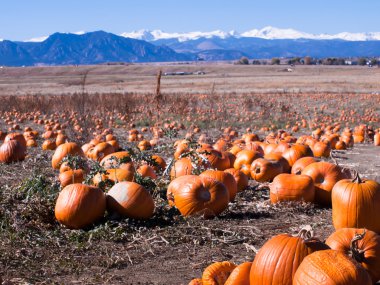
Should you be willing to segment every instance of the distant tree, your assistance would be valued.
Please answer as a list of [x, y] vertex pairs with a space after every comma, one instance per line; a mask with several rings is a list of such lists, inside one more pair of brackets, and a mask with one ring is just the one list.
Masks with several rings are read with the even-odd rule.
[[280, 59], [278, 58], [272, 58], [271, 63], [273, 65], [279, 65], [280, 63]]
[[252, 63], [254, 65], [261, 65], [261, 64], [260, 60], [253, 60]]
[[365, 58], [359, 58], [358, 61], [358, 65], [362, 65], [363, 66], [367, 64], [367, 59]]
[[241, 57], [239, 61], [237, 62], [238, 64], [247, 65], [249, 64], [249, 59], [246, 57]]
[[370, 64], [373, 66], [377, 65], [379, 62], [376, 58], [372, 58], [370, 61]]
[[304, 59], [304, 64], [307, 65], [311, 65], [312, 63], [312, 58], [310, 56], [306, 56]]

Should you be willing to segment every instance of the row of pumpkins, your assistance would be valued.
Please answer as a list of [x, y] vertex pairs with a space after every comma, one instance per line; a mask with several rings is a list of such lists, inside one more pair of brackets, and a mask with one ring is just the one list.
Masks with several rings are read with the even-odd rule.
[[329, 236], [325, 243], [313, 237], [311, 229], [306, 227], [297, 235], [281, 234], [273, 237], [265, 243], [255, 256], [253, 262], [245, 262], [237, 266], [229, 261], [216, 262], [207, 267], [204, 271], [201, 278], [197, 278], [190, 281], [189, 285], [273, 285], [279, 284], [286, 285], [370, 285], [380, 280], [380, 234], [366, 229], [348, 228], [339, 229]]

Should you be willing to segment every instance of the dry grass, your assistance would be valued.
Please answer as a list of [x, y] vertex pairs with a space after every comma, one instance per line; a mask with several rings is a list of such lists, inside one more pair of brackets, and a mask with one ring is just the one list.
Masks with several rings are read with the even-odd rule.
[[0, 69], [0, 95], [24, 95], [28, 94], [51, 95], [80, 93], [83, 74], [88, 73], [86, 87], [87, 93], [154, 93], [156, 86], [156, 74], [161, 68], [163, 72], [176, 71], [194, 72], [200, 70], [207, 73], [204, 75], [180, 76], [163, 76], [161, 89], [163, 93], [209, 93], [213, 87], [216, 93], [222, 94], [235, 92], [239, 94], [252, 92], [291, 93], [305, 92], [309, 93], [322, 92], [379, 92], [380, 88], [379, 78], [380, 74], [380, 68], [337, 66], [296, 66], [293, 72], [283, 72], [285, 66], [245, 66], [229, 64], [201, 63], [196, 64], [168, 64], [164, 65], [142, 64], [123, 66], [82, 66], [6, 68]]

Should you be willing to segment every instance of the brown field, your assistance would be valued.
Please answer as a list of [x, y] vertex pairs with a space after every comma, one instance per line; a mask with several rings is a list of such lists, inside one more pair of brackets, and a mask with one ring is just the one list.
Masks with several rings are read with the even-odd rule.
[[[302, 92], [313, 93], [324, 92], [343, 93], [352, 92], [357, 93], [380, 92], [380, 68], [345, 66], [297, 66], [293, 67], [285, 66], [245, 66], [222, 63], [218, 64], [200, 63], [202, 64], [149, 65], [139, 64], [124, 66], [83, 66], [4, 68], [0, 69], [0, 95], [28, 95], [32, 94], [45, 95], [52, 95], [77, 93], [82, 91], [83, 75], [87, 73], [86, 92], [91, 93], [138, 93], [142, 94], [154, 92], [156, 83], [155, 77], [160, 68], [164, 72], [189, 72], [204, 71], [206, 75], [167, 76], [162, 78], [162, 93], [209, 93], [213, 91], [220, 94], [231, 93], [249, 93], [253, 92], [260, 93], [266, 92], [275, 93], [298, 93]], [[286, 68], [291, 68], [294, 72], [286, 72]]]
[[[284, 71], [285, 66], [240, 66], [229, 64], [201, 64], [192, 65], [152, 65], [58, 67], [0, 68], [0, 131], [6, 131], [17, 123], [22, 128], [30, 126], [41, 134], [45, 131], [44, 124], [36, 123], [35, 118], [67, 123], [66, 133], [70, 140], [84, 144], [105, 128], [112, 128], [122, 149], [135, 148], [137, 143], [127, 141], [132, 122], [137, 128], [158, 126], [166, 131], [156, 148], [146, 153], [162, 155], [169, 162], [173, 156], [173, 143], [198, 127], [202, 132], [192, 135], [195, 142], [203, 133], [210, 144], [223, 136], [223, 129], [229, 126], [241, 136], [248, 127], [263, 140], [270, 132], [285, 129], [290, 133], [292, 127], [304, 121], [305, 125], [294, 136], [309, 134], [317, 127], [335, 125], [352, 128], [361, 124], [369, 125], [376, 129], [380, 128], [380, 69], [363, 67], [295, 66], [293, 72]], [[58, 173], [51, 168], [51, 158], [55, 151], [42, 151], [43, 138], [39, 135], [36, 148], [28, 148], [28, 155], [24, 161], [10, 164], [0, 164], [0, 280], [8, 284], [187, 284], [192, 278], [201, 277], [203, 269], [213, 262], [227, 260], [237, 264], [254, 259], [256, 253], [269, 238], [280, 233], [296, 234], [302, 226], [312, 225], [317, 236], [324, 240], [334, 231], [331, 218], [331, 209], [308, 203], [295, 202], [272, 205], [268, 200], [269, 189], [267, 184], [260, 184], [251, 180], [248, 189], [238, 194], [235, 201], [217, 218], [208, 220], [198, 217], [185, 218], [167, 204], [166, 193], [169, 178], [161, 173], [151, 190], [156, 206], [154, 217], [144, 222], [131, 219], [118, 219], [108, 214], [95, 224], [83, 230], [70, 230], [60, 225], [54, 217], [54, 207], [59, 191]], [[380, 182], [380, 149], [366, 136], [366, 141], [346, 150], [336, 151], [332, 154], [339, 166], [357, 170], [363, 177]], [[163, 72], [182, 71], [205, 71], [206, 75], [176, 76], [162, 77], [161, 96], [155, 96], [156, 74], [160, 68]], [[172, 134], [164, 123], [184, 124], [184, 129]], [[144, 136], [149, 140], [154, 136], [151, 128]], [[74, 129], [73, 124], [79, 124], [83, 129], [80, 133]], [[100, 129], [97, 119], [103, 122]], [[332, 162], [332, 158], [323, 159]]]

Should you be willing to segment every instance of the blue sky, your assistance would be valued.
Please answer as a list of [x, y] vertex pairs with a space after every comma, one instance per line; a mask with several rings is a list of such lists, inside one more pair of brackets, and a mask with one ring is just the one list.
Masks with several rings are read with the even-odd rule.
[[17, 0], [0, 0], [0, 38], [14, 40], [24, 40], [36, 37], [49, 35], [55, 32], [70, 32], [103, 30], [117, 34], [142, 29], [159, 29], [170, 32], [208, 31], [219, 29], [227, 31], [234, 30], [241, 32], [267, 26], [272, 26], [280, 28], [293, 28], [304, 32], [313, 33], [363, 32], [380, 31], [380, 0], [314, 0], [268, 0], [264, 1], [246, 0], [143, 0], [139, 1], [119, 0]]

